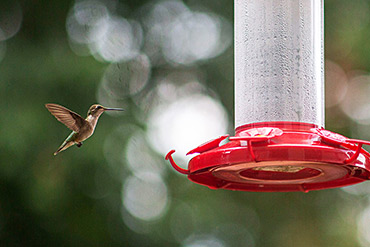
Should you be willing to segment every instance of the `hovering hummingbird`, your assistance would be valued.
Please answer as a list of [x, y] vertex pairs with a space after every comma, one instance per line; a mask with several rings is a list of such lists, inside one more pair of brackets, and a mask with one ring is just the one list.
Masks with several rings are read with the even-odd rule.
[[84, 119], [78, 114], [64, 107], [57, 104], [49, 103], [51, 104], [45, 104], [46, 107], [55, 118], [62, 123], [72, 130], [72, 132], [66, 139], [54, 154], [55, 155], [64, 150], [76, 144], [77, 147], [81, 147], [83, 141], [90, 137], [93, 133], [95, 129], [98, 120], [101, 115], [104, 111], [123, 111], [123, 109], [117, 108], [107, 108], [97, 104], [92, 105], [89, 109], [87, 115], [86, 119]]

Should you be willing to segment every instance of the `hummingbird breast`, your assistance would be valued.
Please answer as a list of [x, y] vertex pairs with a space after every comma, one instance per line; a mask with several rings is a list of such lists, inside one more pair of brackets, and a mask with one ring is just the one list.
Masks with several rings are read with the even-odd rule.
[[77, 134], [76, 138], [76, 142], [81, 142], [85, 140], [90, 137], [93, 133], [94, 131], [94, 127], [90, 124], [86, 124], [81, 127], [79, 132]]

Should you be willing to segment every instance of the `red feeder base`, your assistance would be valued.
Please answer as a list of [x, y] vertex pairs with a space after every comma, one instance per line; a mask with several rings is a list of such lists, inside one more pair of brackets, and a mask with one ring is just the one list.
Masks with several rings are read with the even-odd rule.
[[311, 124], [282, 122], [271, 122], [243, 126], [236, 129], [236, 136], [229, 138], [229, 142], [221, 146], [218, 145], [229, 136], [227, 135], [208, 142], [192, 150], [187, 154], [198, 153], [200, 154], [191, 159], [188, 165], [188, 170], [183, 169], [176, 165], [172, 157], [174, 150], [170, 151], [166, 157], [177, 171], [187, 175], [191, 181], [207, 186], [213, 189], [223, 189], [262, 192], [308, 191], [339, 187], [355, 184], [370, 179], [370, 154], [361, 148], [363, 144], [370, 145], [369, 141], [350, 139], [343, 136], [323, 129]]

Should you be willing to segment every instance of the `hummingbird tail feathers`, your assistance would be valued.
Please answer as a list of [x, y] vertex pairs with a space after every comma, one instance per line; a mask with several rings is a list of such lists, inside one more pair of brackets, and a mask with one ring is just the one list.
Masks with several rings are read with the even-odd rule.
[[57, 155], [58, 153], [63, 151], [76, 143], [72, 142], [74, 141], [68, 141], [70, 142], [65, 142], [60, 146], [56, 152], [54, 152], [54, 155]]

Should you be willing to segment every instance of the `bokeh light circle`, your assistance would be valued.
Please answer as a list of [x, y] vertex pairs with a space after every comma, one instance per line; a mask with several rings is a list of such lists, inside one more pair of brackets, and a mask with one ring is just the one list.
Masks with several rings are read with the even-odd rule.
[[145, 137], [145, 133], [141, 131], [137, 131], [131, 136], [129, 140], [123, 157], [128, 167], [132, 172], [138, 176], [143, 172], [150, 172], [155, 173], [159, 175], [163, 174], [164, 170], [161, 160], [158, 159], [150, 148], [147, 141]]
[[341, 108], [345, 114], [355, 121], [361, 124], [370, 124], [370, 76], [368, 75], [360, 75], [356, 76], [350, 80], [347, 93], [344, 99], [341, 104]]
[[130, 214], [140, 220], [147, 221], [151, 221], [159, 219], [166, 212], [169, 202], [169, 198], [166, 184], [164, 182], [161, 177], [154, 173], [148, 172], [143, 172], [137, 176], [131, 176], [127, 178], [122, 188], [122, 201], [125, 208]]
[[127, 96], [134, 95], [141, 91], [146, 85], [150, 76], [151, 70], [151, 66], [148, 57], [143, 54], [138, 56], [134, 59], [127, 62], [115, 63], [110, 64], [107, 68], [103, 76], [100, 89], [107, 91], [108, 95], [113, 98], [117, 99], [121, 99]]
[[109, 13], [107, 8], [102, 2], [98, 1], [90, 0], [85, 0], [87, 1], [76, 2], [69, 14], [67, 18], [66, 25], [67, 32], [70, 39], [74, 42], [81, 44], [88, 44], [94, 42], [94, 36], [91, 35], [91, 29], [96, 26], [99, 21], [107, 19], [109, 17]]
[[216, 247], [223, 247], [227, 246], [223, 243], [224, 242], [215, 236], [210, 234], [206, 234], [208, 235], [194, 235], [189, 238], [190, 239], [185, 240], [183, 244], [180, 246], [185, 247], [211, 247], [209, 246]]
[[1, 41], [1, 37], [5, 37], [5, 36], [2, 31], [0, 28], [0, 60], [1, 62], [4, 57], [6, 53], [7, 45], [6, 46], [6, 41]]
[[358, 239], [359, 239], [362, 246], [369, 246], [370, 244], [370, 206], [369, 206], [359, 214], [357, 222], [358, 232]]
[[348, 79], [346, 74], [344, 70], [337, 64], [329, 60], [325, 61], [325, 106], [328, 108], [335, 106], [342, 102], [347, 92], [348, 88]]
[[162, 1], [155, 4], [149, 4], [142, 8], [141, 12], [143, 15], [142, 19], [143, 27], [146, 32], [145, 43], [143, 48], [154, 64], [164, 64], [165, 62], [174, 65], [190, 65], [196, 62], [209, 59], [217, 56], [224, 52], [231, 44], [232, 40], [232, 25], [225, 19], [213, 13], [197, 11], [193, 11], [189, 8], [181, 1]]
[[141, 27], [139, 23], [135, 21], [129, 21], [123, 18], [119, 17], [111, 17], [99, 20], [97, 24], [91, 31], [90, 35], [94, 37], [95, 43], [90, 44], [90, 48], [97, 59], [101, 58], [106, 61], [115, 62], [126, 61], [131, 59], [138, 55], [141, 47], [143, 33]]
[[186, 12], [180, 16], [170, 25], [166, 38], [166, 42], [163, 43], [164, 47], [163, 51], [165, 58], [171, 62], [185, 64], [190, 64], [197, 60], [208, 59], [217, 55], [218, 54], [217, 50], [220, 38], [220, 27], [219, 20], [210, 16], [205, 13], [194, 13]]
[[1, 1], [0, 2], [0, 30], [2, 30], [2, 34], [0, 37], [0, 42], [8, 39], [12, 37], [19, 32], [23, 19], [23, 15], [21, 7], [18, 1], [16, 0], [3, 0]]
[[207, 95], [199, 94], [194, 94], [179, 98], [170, 104], [160, 105], [153, 109], [148, 120], [148, 139], [154, 149], [163, 154], [167, 153], [170, 149], [176, 149], [178, 156], [183, 158], [188, 151], [204, 142], [226, 133], [228, 126], [228, 120], [226, 111], [219, 101]]

